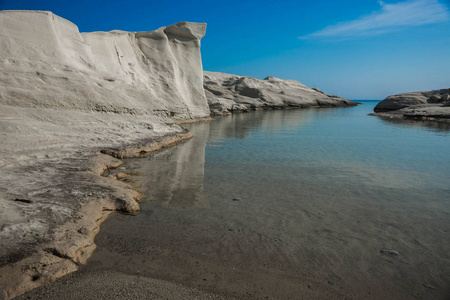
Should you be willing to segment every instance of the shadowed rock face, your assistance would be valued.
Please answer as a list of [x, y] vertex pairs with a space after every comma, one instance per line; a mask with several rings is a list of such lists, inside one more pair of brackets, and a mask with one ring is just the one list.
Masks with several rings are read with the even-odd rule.
[[250, 77], [243, 77], [229, 74], [204, 71], [204, 84], [205, 92], [212, 113], [217, 115], [226, 114], [235, 111], [245, 111], [257, 109], [297, 108], [318, 107], [324, 106], [328, 107], [349, 106], [354, 106], [356, 103], [337, 96], [328, 95], [322, 92], [318, 89], [313, 89], [309, 88], [297, 81], [293, 80], [285, 80], [273, 77], [268, 77], [263, 80]]
[[425, 119], [450, 119], [450, 89], [440, 89], [442, 90], [437, 90], [422, 92], [418, 92], [404, 93], [390, 96], [379, 103], [373, 110], [381, 116], [386, 113], [408, 118]]

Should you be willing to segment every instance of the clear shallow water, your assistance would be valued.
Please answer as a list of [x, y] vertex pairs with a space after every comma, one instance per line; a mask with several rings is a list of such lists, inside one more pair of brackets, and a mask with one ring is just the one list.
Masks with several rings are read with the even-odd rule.
[[[125, 166], [129, 170], [138, 171], [141, 175], [130, 177], [134, 184], [146, 197], [141, 204], [141, 213], [134, 217], [118, 215], [107, 220], [97, 238], [98, 248], [84, 272], [110, 271], [162, 279], [233, 297], [251, 299], [260, 298], [297, 299], [301, 298], [400, 299], [422, 298], [439, 299], [449, 295], [450, 267], [450, 125], [386, 119], [368, 116], [377, 102], [364, 102], [361, 106], [349, 108], [265, 111], [221, 117], [215, 121], [190, 125], [194, 139], [144, 158], [127, 160]], [[386, 249], [397, 251], [400, 255], [391, 255], [379, 252]]]

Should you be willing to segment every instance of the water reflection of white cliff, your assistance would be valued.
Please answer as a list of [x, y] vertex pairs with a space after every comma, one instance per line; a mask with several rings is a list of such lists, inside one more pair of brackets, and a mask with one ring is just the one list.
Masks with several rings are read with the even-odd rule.
[[195, 138], [167, 149], [154, 153], [150, 156], [138, 159], [131, 159], [127, 161], [127, 168], [135, 170], [142, 174], [138, 179], [136, 183], [137, 188], [146, 196], [145, 201], [153, 201], [163, 203], [170, 206], [187, 208], [194, 206], [208, 208], [209, 204], [203, 192], [203, 187], [206, 141], [208, 136], [210, 123], [203, 123], [191, 128]]
[[305, 109], [303, 110], [298, 110], [296, 114], [292, 114], [292, 112], [288, 110], [274, 111], [258, 111], [247, 114], [235, 114], [231, 116], [219, 117], [211, 124], [211, 128], [209, 136], [212, 142], [217, 142], [223, 139], [230, 138], [245, 138], [249, 135], [257, 131], [266, 132], [272, 132], [297, 130], [319, 115], [325, 116], [332, 112], [327, 109]]
[[217, 118], [215, 121], [186, 125], [187, 129], [195, 136], [188, 141], [152, 154], [150, 156], [138, 159], [131, 159], [127, 161], [127, 168], [137, 171], [142, 174], [135, 183], [136, 187], [145, 195], [147, 200], [163, 203], [170, 206], [183, 208], [192, 207], [209, 208], [209, 202], [203, 190], [205, 171], [205, 153], [206, 145], [214, 147], [220, 146], [228, 138], [238, 138], [243, 139], [253, 132], [260, 131], [282, 131], [296, 130], [315, 117], [317, 113], [326, 114], [325, 110], [320, 111], [312, 109], [302, 111], [301, 115], [289, 113], [289, 111], [259, 112], [254, 112], [250, 114], [238, 114], [230, 116]]

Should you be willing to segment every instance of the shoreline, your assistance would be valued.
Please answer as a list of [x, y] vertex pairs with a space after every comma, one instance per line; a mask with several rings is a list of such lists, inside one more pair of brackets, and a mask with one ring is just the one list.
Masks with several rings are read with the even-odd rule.
[[[123, 163], [118, 157], [122, 158], [137, 157], [169, 147], [193, 137], [188, 131], [183, 133], [174, 133], [158, 138], [152, 138], [125, 146], [121, 149], [102, 149], [99, 153], [80, 158], [68, 158], [56, 162], [60, 177], [68, 177], [77, 188], [78, 200], [78, 209], [74, 218], [64, 221], [60, 224], [52, 224], [55, 228], [51, 233], [50, 241], [28, 245], [28, 249], [15, 248], [20, 253], [14, 253], [15, 257], [9, 256], [0, 268], [0, 299], [11, 299], [35, 288], [55, 281], [60, 278], [78, 270], [78, 266], [85, 264], [96, 247], [94, 239], [100, 229], [100, 224], [114, 211], [121, 211], [127, 213], [133, 213], [139, 210], [138, 202], [143, 196], [129, 184], [112, 177], [103, 177], [105, 171], [120, 167]], [[32, 202], [24, 205], [39, 205], [40, 200]], [[78, 181], [72, 181], [74, 176], [78, 177]], [[66, 190], [71, 190], [72, 186], [68, 186]], [[44, 162], [45, 168], [50, 167]]]

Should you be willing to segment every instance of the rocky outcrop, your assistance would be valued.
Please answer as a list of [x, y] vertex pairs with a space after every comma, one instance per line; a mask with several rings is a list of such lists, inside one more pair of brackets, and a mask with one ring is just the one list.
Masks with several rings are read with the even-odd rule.
[[312, 89], [307, 87], [299, 82], [294, 80], [285, 80], [273, 77], [268, 77], [263, 80], [250, 77], [245, 77], [222, 73], [204, 71], [204, 84], [205, 92], [212, 114], [219, 115], [227, 114], [234, 112], [245, 111], [259, 109], [303, 108], [314, 107], [327, 107], [354, 106], [358, 104], [337, 96], [328, 95], [316, 88]]
[[398, 94], [389, 96], [375, 106], [374, 110], [377, 116], [402, 117], [415, 119], [438, 120], [450, 120], [450, 89], [440, 89], [442, 90], [437, 90], [422, 92], [415, 92]]

